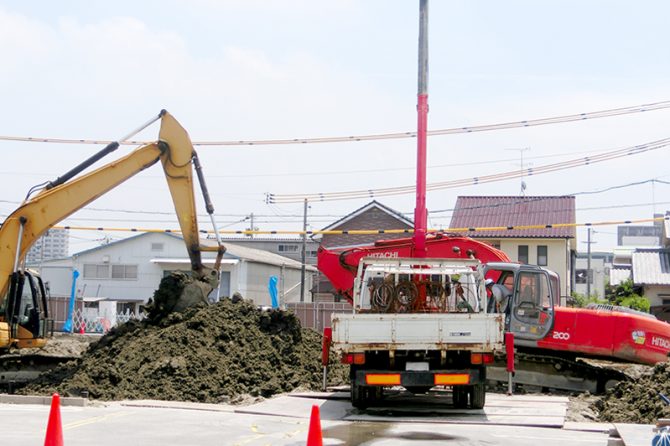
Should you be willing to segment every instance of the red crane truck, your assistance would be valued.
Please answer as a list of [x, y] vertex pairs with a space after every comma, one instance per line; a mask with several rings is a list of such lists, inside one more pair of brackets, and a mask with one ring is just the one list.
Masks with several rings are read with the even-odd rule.
[[[651, 365], [666, 361], [670, 352], [670, 324], [657, 319], [651, 315], [624, 308], [602, 305], [589, 308], [576, 308], [561, 306], [558, 275], [538, 266], [515, 264], [502, 252], [484, 243], [470, 238], [445, 234], [434, 234], [426, 238], [427, 258], [477, 259], [485, 265], [485, 277], [507, 290], [508, 303], [503, 314], [505, 329], [514, 333], [518, 355], [515, 379], [515, 383], [570, 390], [599, 392], [625, 376], [612, 369], [595, 368], [577, 358], [595, 358], [624, 361]], [[413, 253], [413, 238], [377, 242], [373, 245], [344, 249], [318, 249], [318, 269], [326, 275], [338, 292], [353, 303], [357, 265], [362, 258], [390, 258], [411, 257]], [[506, 380], [503, 368], [489, 368], [488, 380]], [[523, 295], [525, 283], [533, 283], [531, 299]]]

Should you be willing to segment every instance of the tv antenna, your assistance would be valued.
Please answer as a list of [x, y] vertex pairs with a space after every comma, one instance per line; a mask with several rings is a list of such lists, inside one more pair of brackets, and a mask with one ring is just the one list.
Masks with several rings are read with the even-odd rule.
[[509, 148], [504, 150], [511, 150], [519, 152], [520, 160], [520, 164], [519, 162], [521, 176], [520, 193], [521, 197], [525, 197], [525, 191], [527, 187], [526, 183], [524, 180], [524, 176], [525, 166], [531, 166], [533, 163], [528, 163], [524, 164], [524, 160], [523, 153], [530, 150], [530, 147], [526, 147], [522, 148]]

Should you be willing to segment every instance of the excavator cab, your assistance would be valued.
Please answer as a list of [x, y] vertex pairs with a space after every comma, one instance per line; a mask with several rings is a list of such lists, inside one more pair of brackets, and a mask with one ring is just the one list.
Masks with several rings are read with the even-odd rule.
[[557, 278], [553, 277], [551, 272], [537, 266], [508, 263], [488, 263], [486, 267], [486, 277], [492, 279], [496, 283], [494, 287], [500, 287], [506, 295], [504, 308], [506, 329], [514, 333], [515, 340], [538, 340], [543, 338], [553, 329], [554, 319], [554, 303], [558, 300]]
[[10, 338], [15, 340], [17, 348], [40, 347], [44, 345], [48, 327], [48, 311], [46, 291], [41, 277], [32, 271], [18, 271], [11, 274], [10, 286], [3, 310], [5, 321], [9, 324]]

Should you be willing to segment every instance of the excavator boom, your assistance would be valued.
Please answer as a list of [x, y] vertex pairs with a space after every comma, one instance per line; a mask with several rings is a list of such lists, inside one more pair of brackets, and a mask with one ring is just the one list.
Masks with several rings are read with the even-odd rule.
[[[195, 278], [206, 281], [209, 287], [214, 288], [218, 279], [218, 271], [203, 267], [201, 251], [216, 251], [219, 255], [214, 269], [217, 269], [225, 249], [220, 243], [214, 247], [203, 247], [200, 243], [194, 192], [192, 162], [198, 158], [187, 133], [169, 113], [162, 110], [157, 119], [162, 120], [158, 141], [142, 146], [125, 156], [81, 176], [75, 176], [92, 164], [118, 147], [119, 143], [113, 143], [61, 177], [51, 182], [32, 197], [28, 197], [17, 209], [8, 216], [0, 229], [0, 296], [0, 309], [17, 307], [4, 301], [11, 298], [16, 274], [21, 274], [23, 259], [35, 241], [54, 225], [143, 170], [161, 161]], [[0, 348], [5, 348], [7, 342], [12, 343], [12, 336], [3, 342], [2, 332], [9, 331], [6, 324], [13, 323], [6, 310], [0, 317]], [[205, 198], [210, 216], [214, 210], [205, 191]]]

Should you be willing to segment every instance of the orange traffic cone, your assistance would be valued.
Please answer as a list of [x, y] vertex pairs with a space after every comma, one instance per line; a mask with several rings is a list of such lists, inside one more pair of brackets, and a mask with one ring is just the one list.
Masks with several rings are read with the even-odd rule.
[[312, 406], [307, 442], [307, 446], [323, 446], [322, 432], [321, 430], [320, 417], [319, 406], [315, 405]]
[[85, 334], [85, 322], [82, 322], [80, 326], [80, 328], [79, 333], [81, 334]]
[[45, 441], [45, 446], [63, 446], [63, 440], [62, 425], [60, 411], [60, 396], [55, 392], [52, 397], [51, 407], [47, 427]]

